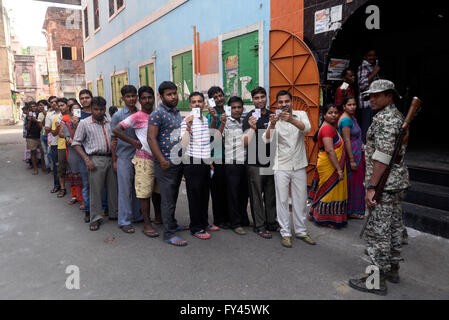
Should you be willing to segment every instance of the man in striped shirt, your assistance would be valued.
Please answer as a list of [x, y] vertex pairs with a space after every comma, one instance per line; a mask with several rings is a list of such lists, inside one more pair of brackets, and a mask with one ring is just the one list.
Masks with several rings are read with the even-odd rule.
[[92, 101], [92, 116], [80, 121], [74, 136], [72, 144], [75, 150], [85, 162], [88, 172], [90, 200], [90, 231], [96, 231], [100, 228], [100, 224], [102, 220], [102, 196], [103, 190], [106, 184], [109, 213], [109, 220], [117, 219], [118, 202], [117, 204], [117, 178], [113, 166], [111, 150], [111, 130], [109, 120], [105, 117], [106, 107], [106, 101], [101, 97], [95, 97]]
[[208, 220], [208, 212], [210, 181], [210, 155], [211, 151], [210, 144], [210, 137], [208, 121], [206, 117], [202, 115], [202, 111], [205, 107], [204, 95], [199, 92], [192, 92], [189, 97], [190, 108], [192, 109], [192, 114], [186, 117], [181, 124], [180, 142], [182, 147], [185, 152], [183, 155], [184, 171], [184, 175], [186, 179], [186, 186], [189, 205], [190, 221], [190, 230], [192, 235], [200, 239], [210, 239], [210, 234], [205, 230], [209, 227]]

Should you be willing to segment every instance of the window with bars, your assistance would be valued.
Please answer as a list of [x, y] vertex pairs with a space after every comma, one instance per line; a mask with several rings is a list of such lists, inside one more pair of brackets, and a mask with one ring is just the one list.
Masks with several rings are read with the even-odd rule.
[[94, 16], [94, 28], [96, 31], [99, 27], [100, 29], [100, 18], [99, 7], [98, 0], [94, 0], [93, 2]]
[[76, 47], [61, 46], [61, 59], [64, 60], [77, 60], [77, 51]]

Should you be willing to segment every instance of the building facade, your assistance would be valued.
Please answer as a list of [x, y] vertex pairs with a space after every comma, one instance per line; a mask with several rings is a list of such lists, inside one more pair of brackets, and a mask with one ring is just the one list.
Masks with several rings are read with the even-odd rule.
[[50, 95], [63, 96], [67, 98], [76, 97], [81, 89], [85, 88], [85, 72], [83, 58], [84, 57], [83, 46], [82, 26], [81, 11], [72, 9], [52, 7], [47, 8], [45, 20], [43, 26], [43, 32], [47, 38], [48, 50], [47, 60], [48, 62], [48, 71], [50, 91]]
[[15, 123], [18, 118], [18, 111], [15, 102], [16, 92], [17, 94], [14, 74], [14, 56], [11, 47], [11, 42], [10, 21], [6, 10], [3, 6], [2, 1], [0, 0], [0, 76], [0, 125], [11, 125]]

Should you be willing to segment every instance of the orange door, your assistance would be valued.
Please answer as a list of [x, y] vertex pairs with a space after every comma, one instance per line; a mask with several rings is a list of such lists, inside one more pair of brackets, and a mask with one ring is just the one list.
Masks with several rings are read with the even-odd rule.
[[289, 32], [281, 30], [270, 30], [270, 109], [276, 110], [276, 95], [279, 90], [288, 90], [293, 95], [293, 109], [306, 111], [311, 124], [311, 129], [306, 138], [306, 146], [309, 165], [307, 169], [308, 177], [308, 183], [311, 184], [312, 175], [316, 165], [317, 157], [317, 145], [312, 138], [318, 128], [319, 116], [319, 73], [317, 64], [312, 53], [305, 43], [297, 36]]

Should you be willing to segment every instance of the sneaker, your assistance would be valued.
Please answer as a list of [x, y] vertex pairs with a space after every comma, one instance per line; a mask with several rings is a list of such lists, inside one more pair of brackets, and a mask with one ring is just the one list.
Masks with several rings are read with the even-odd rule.
[[206, 231], [218, 231], [221, 229], [217, 226], [213, 225], [208, 225], [210, 226], [206, 227]]
[[195, 233], [192, 233], [193, 236], [197, 238], [202, 240], [206, 240], [211, 238], [211, 235], [204, 230], [202, 230]]
[[238, 228], [234, 228], [233, 231], [236, 233], [240, 235], [245, 235], [246, 233], [246, 231], [241, 227], [236, 227]]
[[308, 234], [303, 236], [296, 235], [296, 239], [297, 238], [304, 241], [305, 242], [311, 245], [316, 245], [316, 243]]

